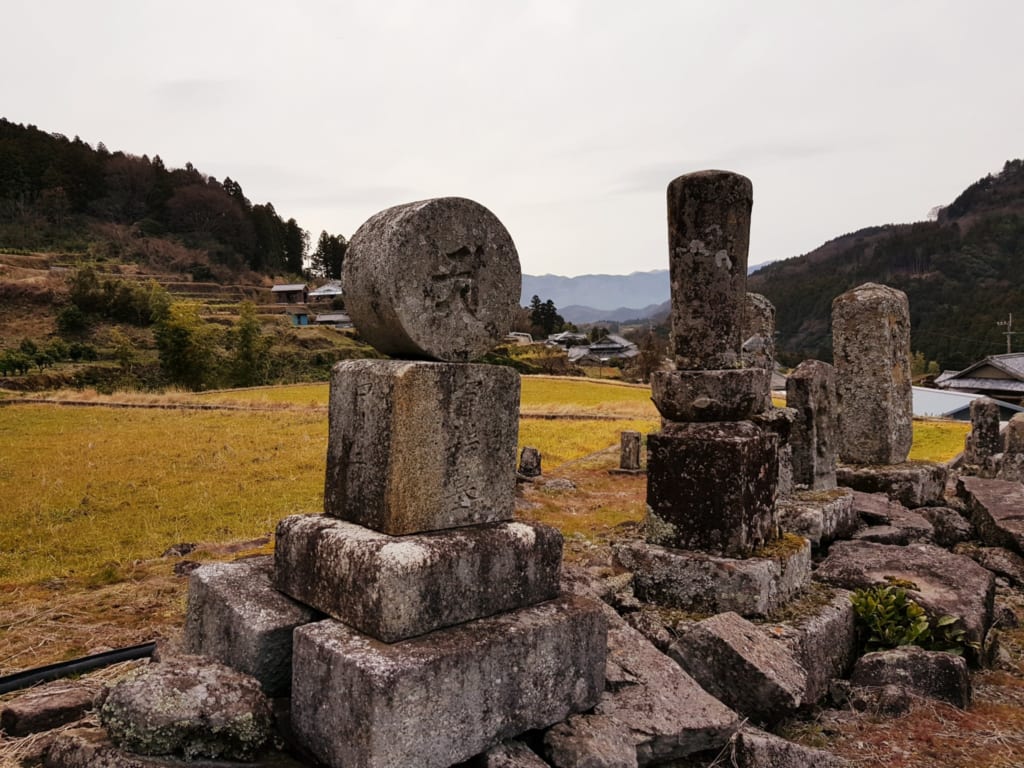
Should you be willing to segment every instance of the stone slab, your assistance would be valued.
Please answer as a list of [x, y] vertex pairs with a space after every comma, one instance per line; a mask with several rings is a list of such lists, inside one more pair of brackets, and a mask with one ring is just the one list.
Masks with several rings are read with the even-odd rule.
[[185, 760], [168, 757], [138, 755], [119, 749], [108, 737], [104, 729], [96, 727], [84, 727], [65, 730], [57, 734], [45, 752], [44, 766], [50, 768], [308, 768], [308, 764], [297, 760], [280, 751], [270, 750], [258, 754], [246, 762], [206, 759]]
[[[546, 757], [557, 768], [576, 768], [587, 765], [599, 766], [658, 765], [702, 751], [722, 748], [739, 725], [739, 716], [704, 690], [697, 682], [629, 625], [609, 606], [601, 605], [608, 621], [608, 657], [604, 695], [591, 712], [574, 715], [550, 729], [545, 736]], [[567, 586], [584, 589], [578, 581]]]
[[972, 692], [968, 667], [965, 658], [944, 652], [927, 651], [915, 646], [906, 646], [898, 648], [866, 654], [858, 660], [850, 676], [850, 683], [856, 687], [880, 687], [896, 685], [914, 694], [947, 702], [961, 708], [967, 708], [971, 704]]
[[19, 697], [5, 703], [0, 710], [0, 726], [7, 737], [17, 737], [52, 729], [79, 719], [93, 706], [94, 691], [81, 686], [63, 682], [47, 685], [30, 691]]
[[318, 612], [287, 597], [273, 587], [273, 556], [267, 556], [226, 563], [212, 563], [201, 566], [190, 573], [184, 632], [184, 644], [187, 652], [207, 656], [257, 679], [266, 693], [272, 696], [286, 695], [291, 683], [292, 630], [297, 626], [324, 618]]
[[847, 761], [826, 751], [802, 746], [761, 730], [745, 726], [732, 739], [730, 745], [730, 767], [735, 768], [850, 768], [851, 764]]
[[343, 267], [346, 309], [363, 338], [376, 348], [392, 357], [430, 358], [466, 363], [483, 355], [511, 330], [512, 320], [519, 307], [521, 271], [517, 252], [509, 233], [493, 213], [480, 204], [464, 198], [450, 197], [413, 202], [384, 209], [362, 224], [350, 240]]
[[807, 538], [815, 549], [827, 547], [833, 540], [849, 538], [861, 523], [854, 506], [854, 493], [848, 488], [837, 488], [826, 491], [797, 491], [790, 496], [779, 500], [777, 504], [779, 523], [782, 530]]
[[948, 469], [944, 464], [920, 461], [912, 461], [894, 465], [878, 466], [848, 465], [842, 464], [837, 467], [837, 481], [839, 485], [867, 493], [884, 493], [892, 499], [911, 509], [924, 506], [943, 505]]
[[393, 642], [457, 624], [558, 597], [562, 544], [562, 534], [555, 528], [531, 522], [496, 523], [425, 534], [396, 537], [322, 515], [296, 515], [284, 519], [277, 526], [275, 558], [275, 585], [280, 591], [383, 642]]
[[771, 370], [762, 368], [734, 368], [736, 369], [691, 371], [685, 370], [652, 372], [650, 379], [653, 402], [663, 417], [671, 421], [690, 422], [738, 421], [748, 419], [764, 410], [766, 398], [770, 395]]
[[[782, 622], [767, 623], [763, 627], [769, 637], [786, 645], [806, 673], [806, 685], [801, 697], [803, 706], [813, 705], [826, 697], [831, 679], [845, 677], [857, 658], [858, 646], [855, 613], [851, 604], [849, 591], [837, 589], [829, 599], [819, 603], [817, 594], [808, 595], [789, 607], [799, 618]], [[826, 589], [818, 585], [817, 590]]]
[[995, 582], [991, 573], [967, 557], [955, 554], [933, 545], [921, 544], [899, 546], [862, 542], [844, 541], [833, 544], [826, 559], [818, 565], [813, 578], [825, 583], [851, 590], [886, 584], [893, 579], [912, 582], [917, 589], [908, 589], [909, 595], [933, 616], [952, 615], [961, 617], [968, 640], [981, 644], [992, 619]]
[[519, 375], [510, 368], [500, 366], [369, 360], [339, 362], [332, 371], [324, 513], [392, 535], [399, 535], [512, 519], [514, 504], [519, 395]]
[[619, 565], [632, 572], [634, 593], [642, 600], [665, 606], [703, 613], [735, 612], [744, 616], [765, 616], [780, 607], [811, 582], [811, 548], [808, 541], [794, 538], [793, 545], [774, 557], [728, 558], [637, 542], [624, 543], [615, 547], [615, 556]]
[[[444, 768], [483, 752], [498, 743], [530, 729], [546, 727], [597, 704], [603, 688], [608, 624], [599, 604], [575, 596], [562, 598], [390, 645], [375, 640], [331, 619], [296, 629], [291, 717], [294, 729], [312, 753], [331, 768]], [[345, 695], [325, 696], [324, 691], [344, 691]]]
[[732, 612], [726, 612], [678, 628], [679, 640], [668, 649], [668, 655], [674, 660], [706, 690], [729, 707], [756, 723], [769, 724], [775, 723], [796, 712], [801, 705], [807, 685], [806, 672], [789, 651], [772, 640], [762, 629]]
[[648, 436], [648, 454], [647, 513], [645, 537], [649, 543], [731, 557], [745, 557], [776, 536], [775, 494], [778, 477], [778, 436], [747, 421], [685, 424], [667, 422], [662, 431]]
[[788, 377], [786, 383], [786, 403], [796, 414], [791, 432], [790, 442], [793, 450], [793, 478], [795, 484], [806, 486], [813, 490], [826, 490], [836, 487], [836, 462], [837, 456], [836, 423], [838, 410], [834, 368], [828, 364], [814, 359], [801, 362]]
[[952, 548], [957, 544], [971, 539], [974, 535], [973, 525], [956, 509], [944, 506], [920, 507], [916, 511], [932, 524], [934, 541], [939, 545], [948, 548]]
[[967, 502], [970, 518], [982, 542], [990, 546], [1003, 547], [1024, 555], [1024, 484], [1013, 481], [963, 476], [957, 482], [957, 494]]
[[524, 743], [514, 739], [500, 743], [486, 752], [460, 764], [457, 768], [548, 768], [548, 764], [543, 760]]

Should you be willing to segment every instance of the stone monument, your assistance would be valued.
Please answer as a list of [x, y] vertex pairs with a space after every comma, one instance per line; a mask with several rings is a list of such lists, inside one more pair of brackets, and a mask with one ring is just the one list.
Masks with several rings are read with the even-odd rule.
[[746, 279], [752, 187], [746, 177], [724, 171], [707, 171], [678, 177], [668, 186], [668, 211], [671, 294], [671, 347], [676, 369], [652, 374], [652, 398], [663, 418], [662, 431], [648, 436], [646, 541], [618, 548], [619, 561], [634, 573], [634, 587], [639, 598], [685, 608], [714, 611], [734, 610], [747, 616], [766, 612], [808, 583], [810, 548], [805, 541], [780, 560], [752, 557], [779, 538], [775, 499], [778, 477], [778, 433], [756, 422], [769, 402], [771, 367], [763, 361], [747, 366], [741, 349], [747, 304]]
[[[333, 768], [445, 768], [526, 730], [545, 727], [597, 704], [604, 684], [607, 620], [597, 603], [560, 593], [562, 535], [550, 526], [512, 521], [520, 380], [512, 369], [470, 363], [506, 335], [519, 295], [520, 270], [516, 250], [505, 228], [487, 209], [467, 199], [445, 198], [397, 206], [372, 216], [352, 237], [344, 270], [350, 313], [361, 334], [387, 354], [415, 359], [343, 361], [332, 370], [324, 515], [292, 515], [278, 524], [272, 584], [296, 603], [318, 611], [293, 622], [291, 661], [291, 715], [294, 733], [318, 760]], [[206, 625], [213, 608], [189, 603], [195, 626]], [[197, 652], [215, 644], [209, 633], [194, 632]]]

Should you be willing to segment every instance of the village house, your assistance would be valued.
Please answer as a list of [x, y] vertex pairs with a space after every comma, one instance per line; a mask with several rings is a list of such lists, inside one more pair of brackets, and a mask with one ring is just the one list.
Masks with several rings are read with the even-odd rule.
[[307, 302], [308, 290], [306, 284], [281, 284], [272, 286], [271, 292], [275, 303], [282, 304], [303, 304]]
[[1024, 404], [1024, 353], [1009, 353], [989, 356], [960, 371], [945, 371], [935, 379], [935, 386], [940, 389], [978, 394], [1018, 404]]
[[308, 292], [308, 300], [312, 302], [329, 301], [343, 297], [343, 290], [340, 281], [329, 281], [323, 285], [313, 290]]

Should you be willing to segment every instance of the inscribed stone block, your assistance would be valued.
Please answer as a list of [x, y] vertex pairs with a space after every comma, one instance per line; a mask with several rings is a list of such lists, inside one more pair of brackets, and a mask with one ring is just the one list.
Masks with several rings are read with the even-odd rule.
[[369, 360], [339, 362], [332, 372], [325, 496], [325, 513], [393, 536], [511, 519], [513, 510], [518, 429], [519, 377], [511, 368], [487, 365]]
[[795, 411], [796, 415], [790, 434], [790, 443], [792, 447], [793, 479], [795, 484], [803, 485], [813, 490], [826, 490], [836, 487], [836, 460], [837, 456], [835, 428], [838, 409], [834, 367], [826, 363], [814, 360], [801, 362], [788, 378], [786, 389], [786, 405]]
[[[379, 642], [331, 619], [296, 630], [292, 702], [293, 728], [313, 754], [331, 768], [445, 768], [526, 730], [546, 727], [597, 704], [604, 684], [607, 622], [599, 605], [583, 598], [567, 597], [389, 645]], [[325, 696], [323, 691], [341, 691], [345, 695]]]
[[555, 598], [559, 593], [562, 536], [557, 529], [536, 523], [514, 522], [482, 525], [432, 533], [395, 537], [322, 515], [291, 516], [279, 522], [276, 538], [276, 586], [285, 593], [377, 639], [390, 643], [445, 627]]

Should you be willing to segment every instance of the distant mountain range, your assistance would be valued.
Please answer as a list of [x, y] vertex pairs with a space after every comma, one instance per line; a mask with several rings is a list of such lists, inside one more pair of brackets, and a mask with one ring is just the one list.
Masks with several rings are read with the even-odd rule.
[[[572, 323], [585, 324], [607, 321], [621, 322], [637, 319], [660, 318], [668, 313], [670, 292], [669, 270], [665, 269], [621, 275], [593, 274], [569, 277], [548, 274], [540, 276], [523, 275], [521, 305], [528, 306], [534, 294], [544, 300], [552, 299], [563, 318]], [[764, 264], [749, 268], [748, 274], [760, 269]]]

